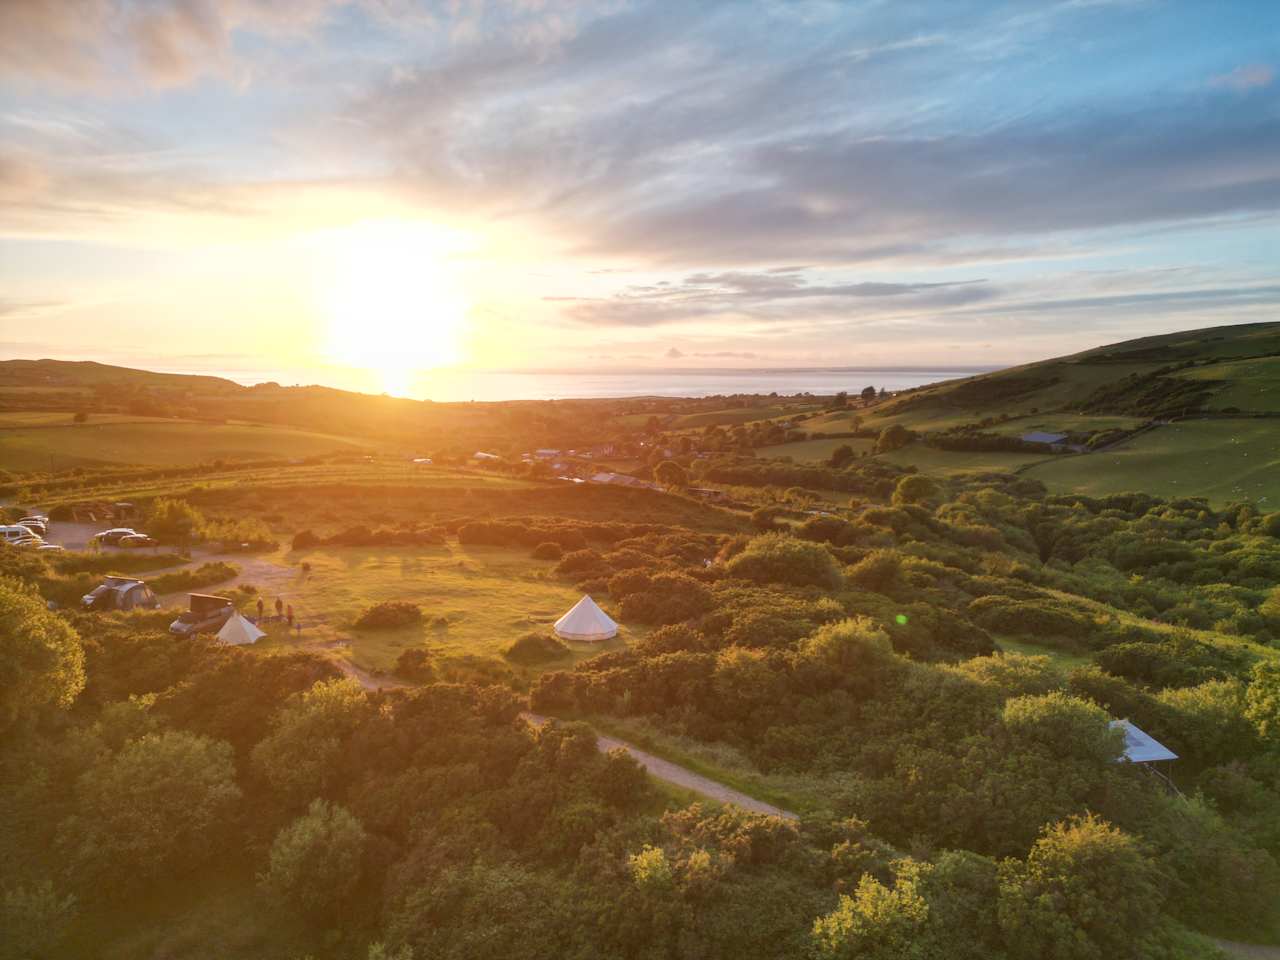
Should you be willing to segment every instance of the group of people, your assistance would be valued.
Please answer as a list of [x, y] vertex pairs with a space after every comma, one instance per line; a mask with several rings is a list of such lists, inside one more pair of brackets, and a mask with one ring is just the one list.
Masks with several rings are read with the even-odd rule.
[[[302, 626], [300, 621], [296, 621], [292, 604], [285, 604], [281, 598], [277, 597], [274, 602], [275, 612], [275, 620], [285, 620], [290, 629], [296, 629], [299, 635], [301, 634]], [[262, 623], [265, 619], [265, 604], [263, 598], [259, 597], [257, 601], [257, 622]]]

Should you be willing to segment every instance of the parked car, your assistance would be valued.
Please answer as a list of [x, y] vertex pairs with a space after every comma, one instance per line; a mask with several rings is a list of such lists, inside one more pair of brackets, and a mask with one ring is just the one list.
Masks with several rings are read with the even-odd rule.
[[219, 631], [235, 610], [233, 602], [228, 598], [210, 595], [189, 594], [189, 610], [183, 613], [169, 625], [169, 633], [181, 636], [190, 636], [201, 633], [207, 633]]
[[37, 548], [46, 545], [44, 539], [34, 534], [30, 537], [18, 540], [13, 542], [13, 546], [25, 548]]
[[160, 605], [151, 588], [143, 581], [127, 577], [108, 576], [98, 587], [82, 597], [82, 606], [86, 609], [100, 611], [142, 609], [157, 609]]
[[43, 543], [38, 546], [35, 549], [40, 552], [62, 552], [66, 549], [61, 545], [55, 544]]
[[117, 527], [94, 534], [93, 539], [102, 544], [109, 545], [115, 545], [124, 537], [134, 535], [138, 532], [133, 529], [125, 527]]
[[139, 533], [134, 533], [120, 538], [117, 542], [117, 546], [124, 548], [150, 547], [157, 545], [157, 541], [153, 538], [147, 535]]
[[34, 535], [32, 531], [24, 526], [16, 524], [10, 525], [0, 525], [0, 542], [12, 544], [32, 538]]
[[27, 517], [17, 521], [17, 525], [23, 526], [43, 536], [47, 533], [47, 521], [33, 517]]

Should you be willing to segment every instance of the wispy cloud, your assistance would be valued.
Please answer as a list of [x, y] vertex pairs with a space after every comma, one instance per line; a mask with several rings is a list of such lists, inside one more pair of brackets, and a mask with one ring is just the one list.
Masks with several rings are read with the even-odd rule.
[[1275, 71], [1271, 66], [1264, 64], [1251, 64], [1238, 67], [1228, 73], [1213, 77], [1210, 81], [1210, 86], [1230, 89], [1238, 92], [1242, 92], [1270, 86], [1275, 76]]

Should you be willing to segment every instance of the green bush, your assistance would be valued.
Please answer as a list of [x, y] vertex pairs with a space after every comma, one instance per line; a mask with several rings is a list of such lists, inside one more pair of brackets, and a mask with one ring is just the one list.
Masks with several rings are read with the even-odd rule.
[[751, 540], [745, 549], [726, 564], [726, 570], [730, 576], [764, 583], [769, 582], [836, 589], [842, 585], [843, 577], [831, 552], [823, 545], [781, 534], [763, 534]]
[[549, 541], [545, 541], [537, 545], [533, 550], [531, 554], [533, 559], [553, 561], [558, 561], [562, 559], [563, 555], [563, 548], [557, 543]]
[[570, 652], [569, 648], [558, 639], [548, 633], [530, 632], [518, 638], [503, 649], [503, 656], [512, 662], [528, 666], [540, 664], [568, 656]]
[[156, 594], [164, 594], [182, 591], [191, 591], [229, 580], [239, 575], [239, 568], [224, 561], [205, 562], [197, 568], [177, 571], [148, 580], [148, 584]]
[[353, 624], [356, 629], [391, 629], [421, 623], [423, 615], [421, 608], [417, 605], [407, 601], [385, 601], [367, 608]]

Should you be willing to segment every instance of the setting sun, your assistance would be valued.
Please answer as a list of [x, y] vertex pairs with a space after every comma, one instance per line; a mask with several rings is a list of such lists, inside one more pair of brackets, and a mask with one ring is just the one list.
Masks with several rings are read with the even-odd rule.
[[323, 310], [328, 319], [325, 349], [332, 360], [343, 365], [365, 369], [377, 375], [386, 393], [407, 394], [418, 372], [456, 364], [461, 358], [461, 345], [469, 307], [446, 261], [461, 243], [458, 236], [425, 224], [373, 222], [330, 233], [326, 236], [323, 272], [318, 279]]

